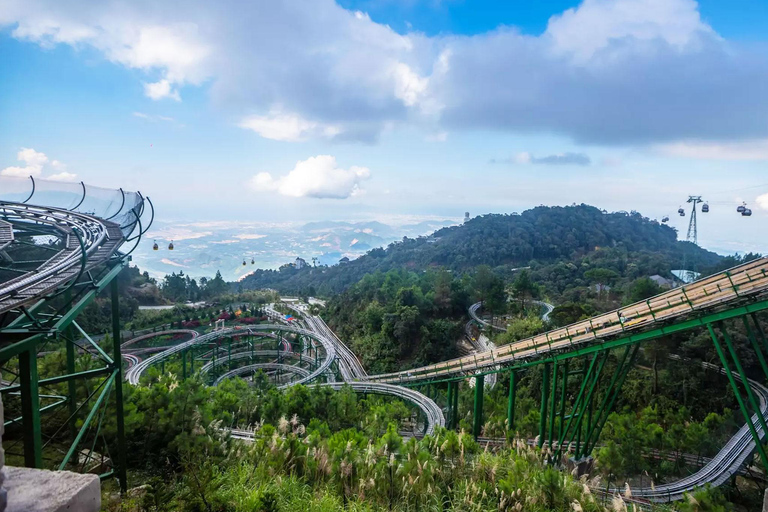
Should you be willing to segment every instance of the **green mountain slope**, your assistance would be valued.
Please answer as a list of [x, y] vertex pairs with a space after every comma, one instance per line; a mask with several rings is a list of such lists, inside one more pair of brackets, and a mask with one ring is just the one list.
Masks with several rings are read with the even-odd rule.
[[606, 213], [587, 204], [563, 207], [537, 207], [517, 215], [491, 214], [475, 218], [462, 225], [440, 229], [430, 236], [393, 243], [385, 249], [378, 248], [351, 262], [327, 267], [296, 269], [286, 265], [279, 270], [258, 270], [240, 283], [244, 289], [273, 288], [283, 293], [329, 295], [343, 290], [369, 273], [399, 268], [422, 270], [432, 267], [444, 267], [455, 272], [467, 271], [479, 265], [510, 268], [529, 265], [533, 262], [544, 264], [577, 260], [603, 249], [610, 248], [626, 254], [646, 253], [657, 262], [646, 271], [666, 273], [669, 269], [695, 266], [700, 269], [717, 265], [721, 257], [687, 242], [680, 242], [674, 229], [647, 218], [636, 212]]

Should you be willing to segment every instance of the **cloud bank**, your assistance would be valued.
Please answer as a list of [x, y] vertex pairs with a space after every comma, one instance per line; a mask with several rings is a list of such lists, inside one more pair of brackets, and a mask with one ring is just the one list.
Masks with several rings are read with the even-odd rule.
[[365, 13], [345, 10], [331, 0], [288, 0], [281, 2], [253, 2], [188, 0], [88, 2], [81, 0], [0, 0], [0, 26], [10, 27], [13, 37], [48, 47], [60, 44], [93, 47], [113, 63], [145, 73], [144, 94], [156, 101], [183, 101], [185, 87], [207, 85], [214, 103], [243, 127], [267, 138], [286, 141], [321, 139], [374, 141], [387, 127], [410, 124], [435, 134], [453, 130], [490, 129], [521, 133], [542, 132], [566, 136], [578, 143], [609, 144], [658, 144], [685, 141], [732, 141], [768, 138], [768, 124], [756, 113], [768, 110], [768, 96], [764, 92], [768, 71], [768, 56], [755, 44], [726, 41], [702, 20], [694, 0], [584, 0], [579, 6], [552, 17], [542, 35], [525, 35], [508, 26], [474, 36], [401, 34], [371, 20]]
[[21, 148], [17, 155], [17, 160], [25, 164], [22, 166], [10, 166], [0, 170], [0, 176], [29, 177], [42, 177], [44, 169], [58, 171], [43, 178], [56, 181], [74, 181], [77, 175], [66, 171], [67, 167], [65, 164], [57, 160], [50, 160], [45, 153], [39, 152], [32, 148]]

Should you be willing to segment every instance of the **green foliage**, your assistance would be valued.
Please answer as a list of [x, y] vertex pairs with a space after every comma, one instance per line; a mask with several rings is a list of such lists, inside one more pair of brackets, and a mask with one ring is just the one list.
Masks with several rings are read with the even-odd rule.
[[[721, 257], [687, 242], [678, 242], [675, 230], [634, 212], [605, 213], [591, 206], [579, 205], [564, 207], [538, 207], [524, 212], [520, 215], [488, 215], [477, 217], [462, 225], [441, 229], [429, 237], [402, 240], [389, 245], [386, 250], [376, 249], [350, 263], [328, 267], [308, 267], [303, 269], [259, 270], [242, 281], [244, 289], [273, 288], [285, 293], [298, 294], [314, 287], [318, 294], [326, 296], [342, 291], [368, 274], [402, 268], [421, 270], [441, 266], [458, 273], [467, 272], [483, 264], [492, 268], [532, 266], [531, 273], [536, 282], [550, 281], [537, 275], [539, 271], [557, 264], [580, 260], [601, 252], [611, 255], [602, 267], [624, 275], [637, 273], [633, 278], [656, 274], [669, 275], [669, 270], [682, 267], [684, 261], [703, 269], [717, 265]], [[582, 280], [585, 269], [577, 269], [574, 275]], [[558, 269], [561, 278], [566, 276], [568, 269]], [[614, 254], [623, 254], [625, 258], [616, 258]]]
[[498, 345], [504, 345], [522, 339], [530, 337], [544, 331], [544, 323], [539, 316], [533, 315], [523, 317], [513, 318], [508, 323], [506, 332], [496, 337], [494, 342]]
[[647, 299], [662, 292], [662, 288], [656, 283], [648, 277], [641, 277], [629, 284], [628, 298], [627, 303], [632, 303]]
[[457, 355], [455, 343], [462, 335], [463, 322], [454, 319], [464, 317], [470, 301], [466, 283], [454, 278], [444, 270], [433, 270], [419, 274], [400, 270], [367, 275], [358, 283], [329, 301], [323, 315], [330, 324], [361, 358], [364, 365], [370, 373], [390, 371], [404, 363], [411, 365], [419, 365], [446, 359]]

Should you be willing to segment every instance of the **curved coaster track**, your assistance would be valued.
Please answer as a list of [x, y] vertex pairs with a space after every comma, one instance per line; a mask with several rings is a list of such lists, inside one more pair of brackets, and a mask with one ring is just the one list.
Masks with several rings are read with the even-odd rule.
[[[484, 377], [504, 372], [510, 375], [509, 428], [514, 429], [515, 373], [525, 368], [542, 367], [543, 377], [539, 446], [550, 446], [553, 461], [569, 457], [579, 466], [588, 458], [642, 343], [692, 329], [707, 328], [747, 423], [704, 468], [687, 478], [649, 490], [635, 489], [634, 496], [653, 501], [676, 499], [707, 482], [718, 485], [741, 468], [756, 450], [768, 472], [768, 459], [760, 442], [767, 432], [768, 392], [756, 379], [747, 379], [725, 323], [742, 318], [767, 380], [768, 372], [764, 352], [768, 352], [768, 345], [755, 313], [768, 309], [768, 258], [759, 259], [620, 309], [503, 346], [480, 350], [470, 355], [414, 369], [368, 376], [354, 353], [319, 318], [301, 310], [306, 328], [275, 323], [220, 330], [197, 336], [142, 359], [135, 353], [126, 356], [129, 367], [123, 376], [118, 301], [117, 276], [154, 217], [150, 200], [136, 193], [98, 189], [80, 184], [58, 191], [64, 185], [3, 178], [0, 199], [0, 361], [5, 375], [14, 375], [0, 390], [9, 409], [19, 409], [21, 416], [5, 424], [7, 431], [20, 426], [26, 465], [42, 468], [41, 413], [66, 404], [71, 412], [64, 426], [72, 429], [72, 443], [59, 466], [63, 469], [78, 466], [86, 443], [99, 441], [98, 426], [114, 390], [120, 449], [102, 476], [117, 476], [125, 489], [124, 436], [122, 429], [122, 379], [138, 386], [142, 374], [151, 366], [180, 355], [185, 373], [187, 354], [193, 371], [196, 354], [209, 353], [208, 370], [218, 371], [216, 346], [221, 339], [245, 339], [245, 348], [235, 357], [250, 363], [250, 367], [230, 368], [218, 380], [260, 368], [292, 377], [285, 385], [310, 383], [337, 388], [347, 385], [357, 392], [393, 395], [415, 404], [424, 415], [427, 434], [444, 425], [456, 428], [458, 385], [469, 376], [475, 377], [474, 435], [478, 437], [482, 424]], [[113, 352], [109, 354], [76, 323], [76, 316], [106, 287], [111, 287], [113, 323]], [[63, 341], [67, 349], [67, 374], [39, 380], [36, 355], [54, 340]], [[593, 393], [612, 350], [619, 362], [601, 401]], [[277, 348], [263, 354], [274, 361], [254, 363], [255, 346], [249, 337], [277, 337]], [[74, 370], [74, 355], [78, 349], [88, 351], [104, 365], [80, 373]], [[47, 395], [40, 388], [68, 382], [71, 395], [48, 405], [41, 404]], [[103, 379], [89, 396], [77, 396], [75, 379]], [[439, 386], [447, 389], [447, 418], [430, 394], [437, 398]], [[433, 390], [425, 394], [415, 390], [414, 386]], [[141, 340], [128, 340], [126, 349]], [[293, 337], [293, 345], [282, 338]], [[131, 249], [119, 252], [126, 243]]]

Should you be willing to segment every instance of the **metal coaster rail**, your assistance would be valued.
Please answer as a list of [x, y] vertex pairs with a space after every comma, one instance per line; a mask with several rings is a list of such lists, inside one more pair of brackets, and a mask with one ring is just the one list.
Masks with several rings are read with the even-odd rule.
[[563, 327], [482, 353], [450, 360], [418, 368], [368, 377], [367, 380], [404, 383], [431, 380], [461, 374], [467, 371], [485, 370], [493, 366], [510, 366], [543, 356], [550, 352], [576, 350], [582, 345], [601, 342], [635, 333], [649, 327], [661, 326], [672, 320], [711, 309], [722, 305], [756, 296], [768, 290], [768, 258], [761, 258], [679, 288], [671, 290], [646, 300]]
[[[21, 416], [12, 422], [13, 428], [20, 424], [25, 466], [43, 468], [43, 449], [41, 413], [60, 407], [69, 406], [69, 417], [63, 427], [69, 426], [72, 442], [61, 461], [56, 463], [59, 469], [81, 469], [92, 455], [80, 450], [85, 443], [95, 445], [110, 396], [114, 393], [116, 419], [117, 451], [109, 459], [101, 478], [117, 477], [122, 491], [127, 488], [122, 389], [123, 372], [120, 344], [118, 293], [116, 277], [128, 263], [130, 253], [117, 252], [126, 242], [135, 241], [137, 246], [151, 220], [142, 227], [143, 204], [150, 201], [139, 193], [111, 190], [40, 180], [0, 176], [0, 269], [7, 277], [0, 284], [0, 361], [4, 375], [15, 375], [11, 382], [4, 382], [0, 392], [20, 407]], [[113, 340], [111, 354], [83, 331], [76, 321], [77, 315], [107, 287], [111, 287]], [[40, 379], [37, 370], [37, 358], [51, 340], [63, 340], [66, 351], [66, 367], [63, 374]], [[40, 392], [41, 388], [60, 383], [67, 383], [67, 396], [57, 402], [41, 407], [40, 400], [50, 400], [51, 395]], [[78, 351], [89, 351], [99, 363], [89, 370], [76, 371], [75, 356]], [[99, 383], [87, 397], [78, 396], [76, 381], [84, 379], [100, 379]], [[31, 252], [36, 260], [25, 257], [31, 247], [36, 249]]]
[[[574, 412], [559, 440], [553, 440], [558, 368], [567, 384], [569, 358], [593, 355], [591, 366], [584, 365], [584, 379], [597, 383], [609, 349], [632, 346], [676, 332], [701, 327], [708, 327], [745, 417], [751, 420], [697, 473], [673, 483], [633, 490], [634, 496], [653, 501], [676, 499], [704, 483], [721, 484], [741, 468], [756, 449], [768, 468], [768, 458], [758, 440], [764, 438], [768, 413], [768, 389], [758, 382], [746, 379], [722, 321], [752, 315], [757, 331], [763, 336], [754, 313], [768, 309], [768, 258], [761, 258], [637, 303], [510, 344], [415, 369], [368, 376], [357, 357], [320, 318], [300, 309], [307, 328], [281, 324], [267, 324], [213, 331], [168, 348], [141, 361], [136, 354], [127, 354], [128, 367], [124, 378], [136, 386], [146, 369], [195, 347], [206, 346], [221, 339], [260, 334], [289, 333], [306, 338], [325, 355], [315, 362], [285, 344], [278, 360], [231, 369], [217, 380], [259, 368], [293, 372], [301, 377], [285, 385], [314, 382], [322, 376], [331, 376], [334, 364], [343, 381], [317, 384], [337, 388], [347, 385], [357, 392], [392, 395], [414, 403], [424, 414], [427, 434], [446, 424], [442, 411], [433, 399], [408, 387], [447, 381], [449, 402], [457, 400], [458, 388], [450, 386], [472, 374], [478, 378], [481, 416], [484, 375], [511, 370], [511, 400], [513, 396], [514, 370], [543, 364], [547, 373], [553, 364], [550, 444], [561, 447], [571, 421], [575, 421], [578, 432], [586, 409]], [[60, 239], [60, 245], [50, 247], [52, 257], [10, 269], [19, 275], [0, 283], [0, 362], [19, 357], [21, 384], [8, 383], [0, 391], [21, 397], [26, 464], [41, 467], [40, 409], [38, 386], [97, 376], [105, 377], [95, 404], [60, 467], [67, 467], [97, 410], [114, 388], [118, 405], [120, 450], [114, 471], [101, 476], [116, 475], [125, 489], [124, 436], [122, 429], [122, 376], [116, 277], [129, 258], [117, 251], [124, 243], [139, 239], [149, 226], [142, 226], [141, 215], [145, 212], [143, 195], [140, 202], [126, 205], [126, 193], [121, 190], [120, 206], [109, 218], [123, 214], [124, 224], [77, 211], [88, 192], [83, 184], [82, 196], [73, 209], [34, 205], [35, 187], [24, 202], [0, 201], [0, 258], [21, 242], [20, 237], [46, 235]], [[109, 355], [76, 324], [75, 317], [101, 291], [112, 285], [113, 355]], [[36, 370], [36, 351], [53, 334], [67, 340], [68, 375], [39, 381]], [[103, 359], [105, 366], [84, 372], [74, 372], [75, 343], [72, 332], [75, 328], [83, 334], [95, 357]], [[739, 373], [732, 371], [713, 327], [717, 325]], [[592, 394], [583, 384], [573, 410], [582, 398], [588, 403]], [[625, 368], [629, 347], [620, 366], [625, 375], [634, 360], [636, 349]], [[307, 368], [285, 365], [282, 356], [307, 364]], [[735, 385], [738, 380], [746, 387], [748, 401], [743, 400]], [[55, 309], [51, 304], [56, 297], [65, 297], [66, 307]], [[598, 439], [587, 436], [585, 450]], [[265, 351], [259, 356], [270, 357], [277, 351]], [[550, 412], [544, 399], [541, 412]], [[768, 379], [768, 365], [760, 360]], [[478, 304], [469, 313], [476, 317]], [[547, 316], [552, 308], [543, 303]], [[453, 416], [447, 425], [456, 426]]]

